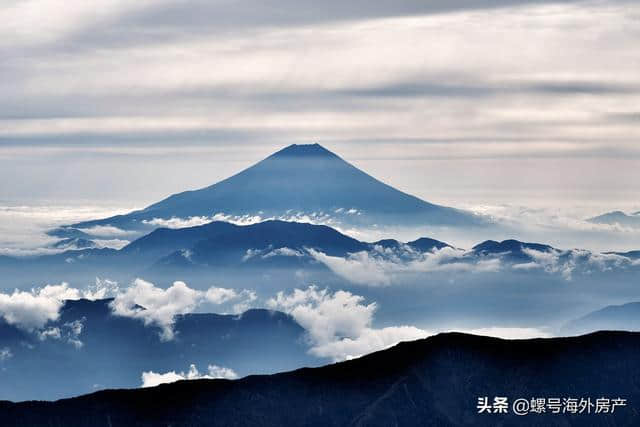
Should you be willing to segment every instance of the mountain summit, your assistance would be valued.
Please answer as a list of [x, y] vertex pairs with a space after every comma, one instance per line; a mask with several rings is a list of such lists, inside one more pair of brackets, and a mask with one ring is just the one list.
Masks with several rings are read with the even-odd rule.
[[256, 215], [266, 218], [295, 219], [295, 215], [309, 215], [345, 224], [364, 225], [430, 225], [461, 226], [478, 225], [482, 222], [471, 213], [426, 202], [383, 183], [355, 167], [319, 144], [303, 145], [294, 144], [283, 149], [239, 173], [213, 185], [201, 189], [175, 194], [142, 210], [119, 216], [76, 224], [77, 228], [99, 225], [110, 225], [130, 229], [140, 228], [145, 222], [155, 218], [166, 219], [174, 217], [210, 216], [222, 213], [233, 216]]
[[326, 157], [339, 158], [339, 157], [319, 144], [315, 143], [313, 144], [292, 144], [268, 157], [270, 158], [287, 157]]

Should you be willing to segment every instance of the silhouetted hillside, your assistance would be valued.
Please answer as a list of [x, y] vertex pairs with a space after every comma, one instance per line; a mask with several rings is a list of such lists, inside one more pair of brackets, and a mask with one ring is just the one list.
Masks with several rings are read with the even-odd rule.
[[[392, 348], [354, 360], [320, 368], [306, 369], [269, 376], [255, 376], [235, 381], [221, 380], [184, 381], [151, 389], [106, 391], [57, 402], [0, 403], [0, 418], [9, 426], [192, 426], [543, 426], [637, 426], [640, 422], [637, 404], [640, 399], [640, 334], [617, 332], [601, 332], [581, 337], [510, 341], [455, 333], [443, 334], [422, 340], [400, 344]], [[619, 398], [627, 399], [628, 405], [617, 407], [613, 413], [587, 414], [549, 413], [515, 416], [510, 405], [507, 413], [478, 414], [478, 397], [505, 396], [511, 402], [519, 398]]]

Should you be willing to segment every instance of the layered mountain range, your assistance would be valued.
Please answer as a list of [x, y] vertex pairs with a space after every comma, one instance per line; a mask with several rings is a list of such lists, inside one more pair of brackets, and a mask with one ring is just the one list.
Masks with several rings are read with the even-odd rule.
[[210, 364], [230, 369], [239, 376], [258, 373], [272, 373], [304, 366], [317, 365], [326, 360], [310, 356], [304, 340], [305, 330], [290, 316], [275, 310], [252, 309], [240, 314], [191, 313], [175, 316], [173, 327], [173, 340], [161, 340], [161, 330], [152, 324], [147, 325], [139, 319], [115, 314], [111, 306], [113, 299], [89, 300], [66, 300], [61, 308], [59, 317], [38, 331], [29, 331], [17, 327], [0, 317], [0, 360], [0, 399], [58, 399], [106, 388], [137, 387], [141, 385], [141, 374], [147, 370], [158, 373], [186, 371], [192, 365], [205, 371]]
[[[134, 277], [142, 275], [175, 273], [176, 280], [182, 279], [179, 274], [203, 273], [222, 270], [247, 273], [273, 270], [303, 270], [332, 273], [331, 259], [349, 260], [356, 254], [367, 254], [368, 258], [400, 265], [409, 265], [431, 259], [439, 265], [451, 264], [456, 265], [494, 262], [495, 266], [523, 272], [532, 271], [567, 274], [580, 271], [588, 273], [639, 269], [640, 263], [637, 252], [616, 252], [600, 253], [577, 249], [558, 249], [546, 244], [521, 242], [517, 240], [485, 241], [469, 249], [456, 248], [448, 243], [425, 237], [408, 242], [389, 239], [372, 242], [364, 242], [348, 236], [329, 226], [274, 220], [247, 225], [236, 225], [228, 222], [214, 221], [203, 225], [181, 228], [159, 228], [135, 240], [119, 250], [107, 248], [94, 248], [67, 250], [56, 254], [25, 258], [0, 257], [0, 265], [8, 273], [21, 273], [24, 278], [45, 268], [48, 281], [60, 275], [60, 280], [66, 280], [66, 274], [87, 273], [89, 281], [97, 275], [105, 277]], [[426, 273], [435, 269], [421, 270]]]
[[[640, 335], [636, 333], [600, 332], [582, 337], [510, 341], [455, 333], [442, 334], [422, 340], [402, 343], [392, 348], [354, 360], [314, 369], [305, 369], [268, 376], [252, 376], [239, 380], [206, 380], [184, 381], [141, 390], [111, 390], [54, 402], [0, 402], [0, 418], [5, 426], [24, 426], [62, 425], [70, 427], [91, 425], [96, 427], [118, 425], [153, 426], [163, 425], [184, 426], [390, 426], [428, 425], [449, 427], [468, 426], [632, 426], [640, 423], [640, 415], [634, 406], [640, 397]], [[526, 411], [520, 406], [520, 416], [514, 411], [514, 403], [519, 399], [526, 401]], [[505, 405], [501, 411], [493, 405], [496, 397], [504, 399]], [[479, 410], [486, 397], [489, 410]], [[583, 399], [588, 405], [578, 405]], [[544, 411], [532, 410], [542, 406]]]

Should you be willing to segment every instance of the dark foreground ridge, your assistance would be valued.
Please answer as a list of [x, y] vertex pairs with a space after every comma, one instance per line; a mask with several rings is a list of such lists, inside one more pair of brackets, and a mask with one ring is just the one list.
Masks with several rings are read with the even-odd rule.
[[[400, 344], [392, 348], [357, 359], [320, 368], [310, 368], [268, 376], [254, 376], [235, 381], [221, 380], [186, 381], [147, 389], [105, 391], [55, 402], [0, 402], [0, 418], [3, 426], [266, 426], [521, 426], [640, 426], [640, 334], [627, 332], [599, 332], [581, 337], [525, 340], [505, 340], [454, 333], [443, 334], [422, 340]], [[512, 402], [519, 398], [624, 398], [628, 405], [617, 407], [614, 413], [587, 414], [551, 413], [516, 416], [510, 406], [507, 414], [477, 414], [478, 397], [505, 396]]]

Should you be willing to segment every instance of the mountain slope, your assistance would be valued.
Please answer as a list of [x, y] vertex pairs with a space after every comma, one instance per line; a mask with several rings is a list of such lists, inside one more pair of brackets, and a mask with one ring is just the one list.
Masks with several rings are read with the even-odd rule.
[[511, 239], [499, 242], [491, 240], [488, 240], [477, 245], [472, 248], [473, 253], [477, 255], [484, 256], [500, 255], [505, 259], [516, 262], [519, 261], [528, 261], [532, 258], [524, 250], [532, 250], [538, 252], [549, 252], [554, 250], [554, 248], [548, 245], [536, 243], [528, 243]]
[[130, 229], [139, 229], [145, 227], [145, 222], [157, 218], [168, 219], [174, 217], [210, 216], [217, 213], [232, 215], [259, 215], [263, 217], [285, 217], [295, 213], [330, 215], [345, 223], [386, 225], [409, 224], [466, 226], [483, 224], [479, 218], [467, 212], [429, 203], [395, 189], [379, 181], [317, 144], [309, 145], [292, 145], [283, 149], [243, 171], [218, 183], [202, 189], [175, 194], [142, 210], [100, 220], [82, 222], [74, 225], [77, 229], [101, 225], [110, 225]]
[[[640, 396], [640, 334], [618, 332], [602, 332], [581, 337], [510, 341], [455, 333], [443, 334], [422, 340], [400, 344], [392, 348], [354, 360], [314, 369], [306, 369], [269, 376], [255, 376], [236, 381], [216, 380], [185, 381], [149, 389], [105, 391], [72, 399], [50, 402], [0, 403], [0, 419], [6, 420], [6, 426], [61, 425], [69, 426], [154, 425], [191, 426], [389, 426], [496, 426], [638, 426], [640, 416], [635, 406]], [[510, 406], [507, 414], [477, 414], [478, 397], [506, 396], [510, 403], [519, 398], [625, 398], [629, 406], [617, 407], [614, 413], [600, 414], [543, 413], [515, 416]]]
[[575, 334], [584, 333], [597, 330], [615, 330], [640, 331], [640, 302], [632, 302], [620, 305], [610, 305], [567, 323], [560, 331], [564, 334]]
[[633, 228], [640, 228], [640, 212], [630, 213], [632, 214], [627, 214], [621, 211], [613, 211], [591, 218], [586, 221], [597, 224], [616, 225]]
[[47, 325], [47, 330], [55, 333], [44, 335], [22, 331], [0, 320], [0, 350], [7, 349], [12, 356], [0, 361], [0, 399], [53, 399], [81, 394], [104, 388], [140, 386], [142, 371], [152, 371], [160, 373], [186, 371], [192, 363], [205, 372], [209, 364], [228, 367], [241, 376], [253, 373], [271, 373], [303, 366], [317, 365], [324, 360], [307, 355], [308, 348], [304, 342], [305, 330], [291, 317], [280, 312], [258, 309], [249, 310], [241, 315], [223, 315], [208, 313], [195, 313], [176, 316], [174, 325], [175, 337], [169, 341], [161, 341], [159, 327], [144, 324], [142, 320], [113, 315], [109, 304], [111, 299], [95, 300], [68, 300], [64, 305], [59, 319]]

